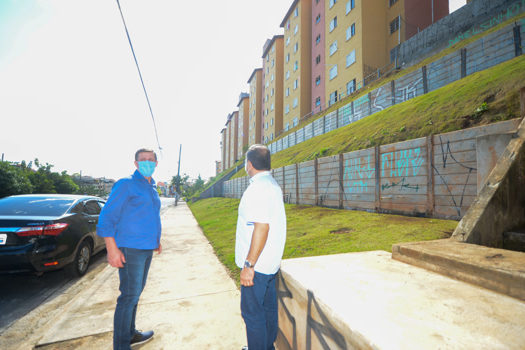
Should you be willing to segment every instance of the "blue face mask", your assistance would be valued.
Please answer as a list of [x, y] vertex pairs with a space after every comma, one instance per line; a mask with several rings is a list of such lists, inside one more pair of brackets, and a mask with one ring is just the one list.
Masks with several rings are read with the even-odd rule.
[[138, 161], [138, 169], [141, 174], [145, 177], [151, 177], [155, 170], [156, 164], [155, 162], [151, 161]]

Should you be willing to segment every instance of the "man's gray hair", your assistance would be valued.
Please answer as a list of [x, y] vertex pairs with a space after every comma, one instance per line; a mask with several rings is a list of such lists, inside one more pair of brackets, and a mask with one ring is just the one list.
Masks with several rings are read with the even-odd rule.
[[157, 160], [157, 156], [154, 150], [145, 148], [140, 148], [142, 149], [137, 150], [135, 154], [135, 161], [138, 161], [139, 154], [141, 153], [145, 153], [145, 152], [149, 153], [153, 153], [155, 157], [156, 162]]

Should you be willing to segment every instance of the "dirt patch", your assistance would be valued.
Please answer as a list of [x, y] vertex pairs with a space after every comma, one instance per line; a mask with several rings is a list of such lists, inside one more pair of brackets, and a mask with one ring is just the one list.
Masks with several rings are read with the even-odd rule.
[[344, 234], [353, 232], [355, 230], [352, 228], [344, 227], [342, 228], [337, 228], [339, 229], [328, 231], [332, 234]]

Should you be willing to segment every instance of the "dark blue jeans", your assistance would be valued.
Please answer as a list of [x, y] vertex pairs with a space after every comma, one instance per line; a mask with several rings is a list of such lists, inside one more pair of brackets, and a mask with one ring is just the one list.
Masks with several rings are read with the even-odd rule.
[[275, 274], [269, 275], [255, 272], [254, 281], [254, 285], [250, 287], [241, 286], [241, 313], [246, 325], [248, 348], [250, 350], [273, 350], [278, 328], [278, 312]]
[[118, 298], [114, 316], [114, 333], [113, 342], [114, 350], [130, 350], [130, 341], [136, 330], [135, 325], [135, 320], [138, 302], [145, 285], [152, 258], [153, 250], [145, 250], [129, 248], [120, 248], [124, 255], [126, 260], [124, 267], [119, 269], [120, 285], [119, 289], [121, 293]]

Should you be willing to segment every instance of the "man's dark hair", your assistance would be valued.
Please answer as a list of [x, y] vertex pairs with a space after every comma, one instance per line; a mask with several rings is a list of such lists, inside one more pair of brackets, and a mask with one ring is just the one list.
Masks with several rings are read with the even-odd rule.
[[139, 154], [142, 153], [146, 152], [150, 153], [150, 152], [154, 154], [156, 162], [157, 160], [157, 156], [154, 150], [145, 148], [140, 148], [142, 149], [137, 150], [135, 154], [135, 161], [138, 161]]
[[250, 161], [253, 167], [257, 170], [271, 170], [271, 157], [269, 149], [264, 145], [259, 144], [255, 144], [250, 146], [246, 154], [246, 158]]

